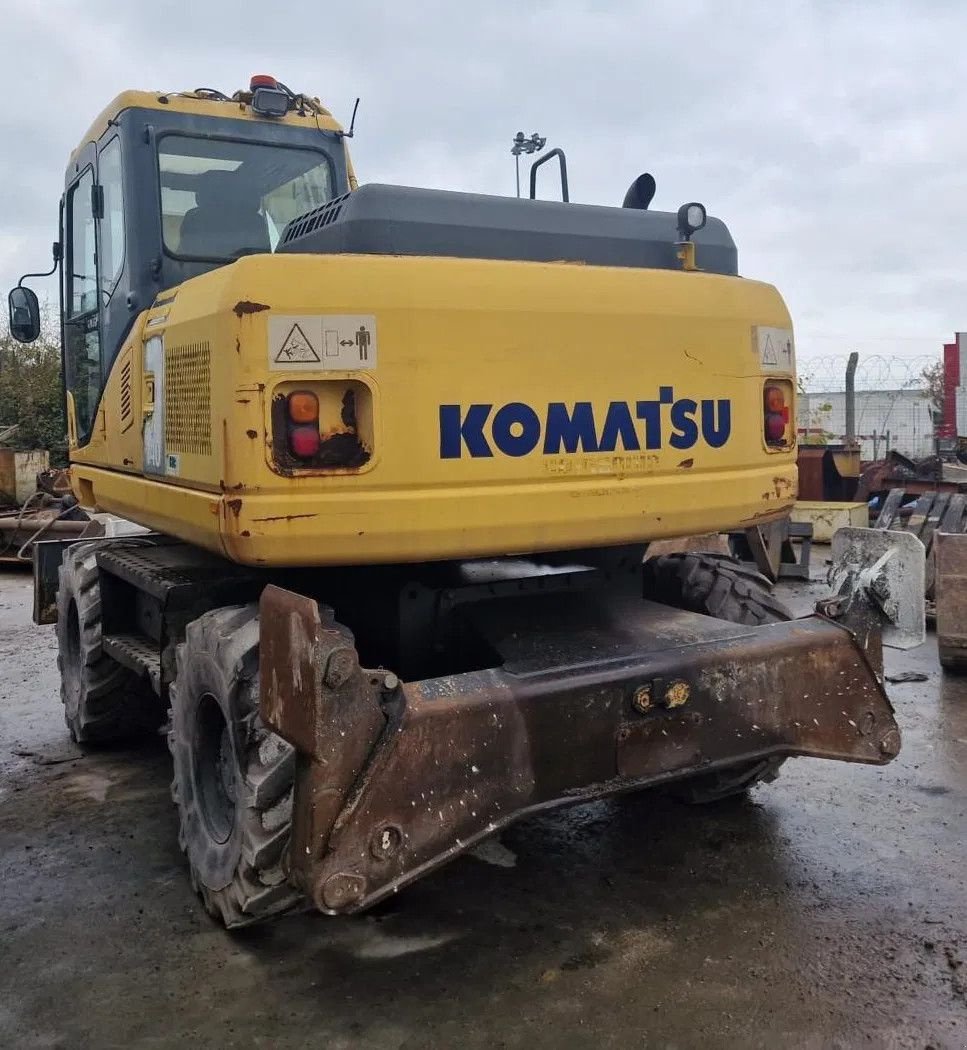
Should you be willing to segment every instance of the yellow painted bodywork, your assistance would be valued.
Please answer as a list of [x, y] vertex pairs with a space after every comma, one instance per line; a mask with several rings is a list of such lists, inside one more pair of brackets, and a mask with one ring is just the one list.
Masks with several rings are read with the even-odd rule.
[[[755, 281], [693, 272], [445, 258], [283, 254], [246, 257], [164, 293], [139, 319], [114, 364], [88, 445], [72, 450], [72, 472], [79, 499], [248, 564], [302, 566], [431, 560], [604, 546], [720, 530], [767, 521], [788, 511], [796, 497], [795, 450], [768, 448], [763, 440], [763, 381], [754, 327], [791, 328], [788, 313], [775, 288]], [[541, 413], [549, 402], [591, 402], [600, 421], [611, 403], [657, 398], [660, 386], [673, 387], [675, 398], [732, 400], [732, 434], [720, 449], [700, 441], [684, 452], [669, 446], [643, 451], [544, 453], [541, 446], [524, 456], [440, 458], [440, 405], [525, 403]], [[278, 385], [356, 382], [368, 392], [367, 439], [372, 457], [362, 468], [285, 475], [276, 465], [272, 447], [272, 396]], [[159, 335], [168, 349], [207, 346], [209, 381], [205, 452], [179, 452], [176, 475], [144, 478], [142, 425], [150, 383], [144, 377], [144, 344]], [[357, 372], [287, 372], [269, 368], [269, 317], [360, 313], [376, 317], [377, 367]]]

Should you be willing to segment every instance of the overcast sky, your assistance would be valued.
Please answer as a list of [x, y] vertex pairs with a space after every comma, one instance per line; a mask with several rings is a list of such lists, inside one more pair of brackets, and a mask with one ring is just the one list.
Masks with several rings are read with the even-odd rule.
[[960, 57], [967, 34], [967, 3], [800, 0], [652, 0], [439, 2], [319, 4], [281, 0], [237, 0], [233, 3], [45, 0], [40, 4], [0, 0], [7, 103], [0, 118], [0, 279], [6, 288], [23, 271], [47, 268], [66, 158], [94, 115], [124, 87], [171, 90], [213, 85], [230, 94], [256, 72], [273, 73], [294, 89], [317, 95], [347, 124], [355, 96], [362, 96], [353, 148], [359, 179], [508, 194], [515, 192], [510, 140], [516, 130], [537, 131], [567, 151], [573, 201], [619, 205], [628, 184], [643, 169], [657, 177], [655, 207], [672, 210], [686, 200], [699, 199], [729, 224], [739, 249], [741, 272], [777, 283], [793, 313], [800, 355], [934, 353], [956, 328], [967, 328], [967, 207], [967, 98]]

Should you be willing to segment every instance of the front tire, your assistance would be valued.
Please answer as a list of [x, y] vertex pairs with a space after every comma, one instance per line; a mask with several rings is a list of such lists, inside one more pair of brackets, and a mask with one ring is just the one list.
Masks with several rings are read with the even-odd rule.
[[[748, 626], [758, 626], [791, 620], [794, 616], [771, 592], [771, 585], [765, 577], [724, 555], [693, 553], [676, 553], [648, 559], [644, 566], [645, 597], [677, 608]], [[670, 786], [668, 790], [674, 797], [691, 804], [707, 804], [746, 793], [754, 784], [774, 782], [786, 758], [770, 757], [687, 778]]]
[[176, 654], [177, 674], [169, 692], [171, 702], [169, 744], [174, 764], [172, 795], [179, 809], [179, 843], [188, 860], [192, 884], [209, 914], [229, 928], [237, 928], [281, 914], [299, 904], [303, 896], [287, 883], [295, 756], [292, 747], [264, 726], [258, 712], [258, 613], [255, 605], [216, 609], [191, 622]]
[[155, 731], [162, 722], [163, 708], [149, 685], [135, 673], [103, 654], [100, 576], [95, 554], [102, 543], [77, 543], [67, 549], [60, 567], [57, 597], [57, 616], [58, 664], [66, 723], [74, 741], [80, 744], [103, 744]]

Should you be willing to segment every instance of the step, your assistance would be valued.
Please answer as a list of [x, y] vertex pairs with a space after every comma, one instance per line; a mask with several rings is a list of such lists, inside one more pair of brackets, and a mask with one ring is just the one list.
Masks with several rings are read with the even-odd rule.
[[154, 692], [160, 696], [161, 688], [161, 660], [157, 644], [139, 634], [113, 634], [102, 636], [102, 648], [104, 653], [116, 661], [148, 679]]

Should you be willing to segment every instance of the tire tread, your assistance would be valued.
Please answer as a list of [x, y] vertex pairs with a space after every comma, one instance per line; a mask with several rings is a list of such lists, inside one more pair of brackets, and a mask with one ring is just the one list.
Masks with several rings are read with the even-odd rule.
[[[58, 668], [61, 680], [61, 697], [65, 713], [65, 721], [74, 740], [82, 744], [103, 744], [132, 737], [156, 730], [161, 722], [162, 708], [150, 686], [132, 671], [103, 654], [102, 643], [100, 583], [96, 555], [104, 543], [77, 543], [67, 549], [60, 567], [57, 606]], [[79, 632], [78, 653], [79, 665], [76, 669], [69, 667], [70, 649], [68, 637], [70, 601], [75, 602]], [[79, 678], [76, 704], [67, 683], [68, 675]]]
[[[295, 751], [287, 744], [265, 748], [263, 744], [271, 734], [258, 715], [258, 613], [256, 605], [223, 607], [204, 614], [187, 625], [185, 641], [178, 646], [176, 656], [177, 676], [171, 687], [171, 729], [168, 740], [175, 766], [171, 793], [180, 815], [179, 843], [188, 860], [192, 884], [209, 914], [231, 929], [243, 927], [295, 909], [303, 902], [303, 895], [287, 882], [292, 799], [295, 768]], [[241, 741], [236, 820], [241, 822], [240, 854], [231, 881], [223, 888], [206, 885], [192, 855], [197, 843], [189, 831], [196, 802], [187, 786], [190, 776], [191, 742], [183, 732], [184, 720], [174, 716], [176, 706], [189, 700], [182, 696], [189, 661], [203, 653], [214, 661], [236, 701], [235, 722]], [[284, 818], [269, 829], [263, 823], [263, 816], [273, 809], [275, 819], [281, 804]]]

